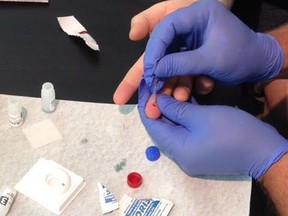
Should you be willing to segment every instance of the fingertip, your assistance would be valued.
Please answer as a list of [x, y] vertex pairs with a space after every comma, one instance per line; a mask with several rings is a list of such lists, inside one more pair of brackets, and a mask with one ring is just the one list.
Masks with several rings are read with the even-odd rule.
[[178, 87], [174, 90], [173, 94], [174, 98], [179, 101], [182, 102], [183, 102], [187, 101], [190, 95], [190, 89], [185, 87]]
[[122, 97], [121, 94], [119, 96], [119, 91], [118, 93], [117, 89], [113, 95], [113, 102], [118, 105], [123, 105], [128, 101], [124, 100], [126, 99]]
[[156, 102], [156, 94], [152, 94], [149, 98], [146, 104], [145, 111], [146, 116], [151, 119], [158, 119], [161, 115], [161, 113]]
[[124, 105], [126, 103], [124, 99], [117, 97], [119, 96], [115, 93], [114, 92], [113, 98], [113, 102], [118, 105]]
[[120, 83], [120, 84], [117, 88], [113, 95], [113, 100], [115, 104], [122, 105], [127, 103], [134, 93], [135, 92], [135, 88], [134, 88], [130, 85], [129, 85], [124, 82], [122, 83]]
[[147, 20], [141, 15], [137, 15], [132, 18], [130, 27], [129, 38], [134, 41], [140, 40], [144, 38], [144, 37], [148, 35], [149, 31], [149, 24]]
[[199, 95], [206, 95], [208, 94], [213, 90], [214, 86], [215, 85], [213, 80], [205, 76], [201, 76], [197, 78], [195, 83], [195, 87], [196, 91]]

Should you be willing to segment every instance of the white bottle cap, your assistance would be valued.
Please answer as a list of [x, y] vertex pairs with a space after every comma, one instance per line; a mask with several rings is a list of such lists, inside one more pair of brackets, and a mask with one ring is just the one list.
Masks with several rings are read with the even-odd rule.
[[8, 107], [8, 115], [15, 116], [20, 115], [22, 111], [22, 107], [19, 101], [20, 100], [18, 100], [14, 98], [10, 99], [9, 98]]
[[50, 112], [54, 111], [56, 107], [55, 106], [55, 92], [53, 84], [49, 82], [45, 82], [42, 86], [41, 92], [42, 108], [45, 112]]
[[45, 82], [42, 86], [41, 94], [41, 98], [44, 99], [49, 99], [47, 100], [55, 99], [55, 92], [53, 84], [49, 82]]

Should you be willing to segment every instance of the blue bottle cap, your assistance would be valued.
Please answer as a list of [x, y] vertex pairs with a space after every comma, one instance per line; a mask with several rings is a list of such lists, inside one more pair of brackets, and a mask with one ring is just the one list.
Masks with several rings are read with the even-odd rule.
[[146, 158], [150, 161], [154, 161], [158, 160], [160, 156], [160, 152], [158, 148], [155, 146], [149, 146], [146, 150], [145, 152], [146, 156]]

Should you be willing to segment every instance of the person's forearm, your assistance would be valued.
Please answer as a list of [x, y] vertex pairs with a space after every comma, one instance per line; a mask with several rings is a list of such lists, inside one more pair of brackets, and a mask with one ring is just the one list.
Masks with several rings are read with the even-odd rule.
[[285, 154], [279, 161], [272, 165], [264, 175], [259, 180], [262, 185], [265, 189], [274, 204], [278, 214], [281, 216], [287, 216], [288, 214], [288, 154]]
[[272, 36], [277, 40], [281, 47], [283, 51], [284, 55], [284, 59], [283, 70], [287, 70], [288, 68], [288, 41], [287, 37], [288, 33], [288, 23], [287, 23], [280, 26], [275, 29], [268, 32], [265, 32], [268, 34]]
[[270, 124], [275, 127], [280, 134], [286, 138], [288, 138], [288, 96], [288, 79], [274, 79], [267, 84], [264, 89], [264, 93], [265, 101], [264, 111], [261, 117], [262, 120]]

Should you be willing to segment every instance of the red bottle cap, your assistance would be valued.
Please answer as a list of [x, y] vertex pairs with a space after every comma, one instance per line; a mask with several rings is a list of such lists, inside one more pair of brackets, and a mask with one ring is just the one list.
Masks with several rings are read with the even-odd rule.
[[142, 177], [139, 173], [135, 172], [131, 172], [133, 173], [128, 174], [127, 179], [127, 184], [132, 188], [138, 188], [142, 183]]

